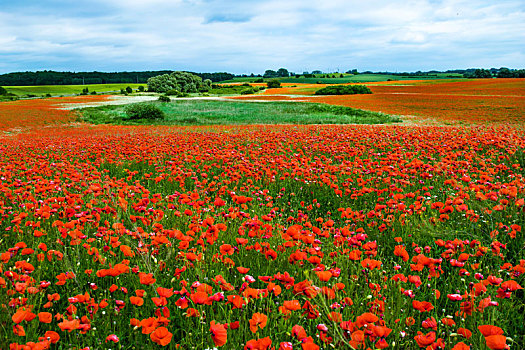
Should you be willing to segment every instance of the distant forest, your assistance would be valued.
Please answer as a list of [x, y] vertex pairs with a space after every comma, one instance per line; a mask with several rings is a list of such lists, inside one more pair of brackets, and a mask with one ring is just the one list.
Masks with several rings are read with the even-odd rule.
[[[4, 74], [0, 75], [0, 86], [22, 86], [45, 85], [72, 85], [95, 84], [124, 83], [142, 83], [146, 84], [147, 80], [151, 77], [164, 74], [169, 74], [173, 72], [168, 70], [160, 71], [124, 72], [105, 73], [103, 72], [64, 72], [46, 71], [28, 72], [17, 72]], [[192, 73], [200, 76], [203, 80], [209, 79], [213, 82], [217, 82], [232, 79], [235, 75], [229, 73], [222, 72], [218, 73]]]
[[[23, 86], [46, 85], [79, 85], [90, 84], [133, 83], [146, 84], [148, 79], [155, 76], [172, 73], [172, 70], [129, 72], [61, 72], [45, 70], [34, 72], [16, 72], [4, 74], [0, 74], [0, 86]], [[525, 77], [525, 69], [511, 69], [503, 67], [502, 68], [478, 69], [472, 68], [468, 69], [448, 70], [444, 72], [435, 70], [424, 72], [419, 71], [415, 72], [370, 72], [372, 71], [359, 72], [355, 69], [345, 72], [348, 74], [384, 74], [388, 75], [416, 77], [423, 76], [431, 76], [440, 73], [458, 74], [466, 78], [521, 78]], [[283, 67], [277, 71], [267, 70], [263, 75], [247, 74], [237, 75], [225, 72], [209, 73], [201, 73], [189, 72], [201, 77], [203, 80], [209, 79], [213, 82], [220, 82], [230, 80], [236, 77], [259, 77], [270, 78], [294, 76], [300, 76], [301, 74], [292, 73]], [[303, 72], [304, 77], [313, 77], [317, 74], [324, 74], [319, 69], [311, 73], [307, 72]]]

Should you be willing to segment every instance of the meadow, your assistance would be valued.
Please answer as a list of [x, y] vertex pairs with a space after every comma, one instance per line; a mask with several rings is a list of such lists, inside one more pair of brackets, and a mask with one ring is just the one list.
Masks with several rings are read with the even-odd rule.
[[[315, 74], [311, 77], [305, 77], [304, 75], [291, 77], [283, 77], [277, 78], [281, 83], [300, 84], [314, 84], [318, 83], [327, 84], [337, 84], [354, 83], [371, 82], [394, 81], [401, 81], [419, 79], [431, 80], [442, 79], [455, 79], [464, 80], [462, 74], [448, 73], [437, 73], [434, 75], [408, 76], [385, 74], [368, 74], [364, 73], [355, 75], [343, 73], [343, 77], [340, 77], [340, 73], [327, 74]], [[233, 79], [220, 82], [223, 83], [240, 83], [247, 82], [252, 83], [262, 78], [258, 77], [237, 77]], [[269, 78], [264, 78], [265, 81], [270, 80]], [[330, 78], [325, 77], [328, 74]], [[334, 78], [330, 77], [334, 74]]]
[[361, 110], [346, 107], [321, 104], [294, 102], [248, 102], [229, 100], [175, 100], [169, 103], [157, 102], [153, 104], [165, 113], [166, 119], [153, 121], [149, 120], [126, 120], [125, 106], [106, 106], [81, 109], [81, 120], [93, 124], [115, 124], [128, 125], [145, 124], [168, 125], [219, 125], [242, 124], [384, 124], [401, 121], [400, 118], [380, 113]]
[[85, 88], [89, 88], [89, 92], [106, 93], [117, 93], [129, 86], [135, 91], [141, 86], [146, 88], [148, 84], [135, 84], [126, 83], [122, 84], [99, 84], [77, 85], [48, 85], [26, 86], [7, 86], [5, 87], [8, 92], [20, 97], [27, 96], [36, 96], [43, 97], [48, 94], [52, 96], [69, 95], [73, 95], [80, 94]]
[[[446, 83], [414, 83], [407, 87], [371, 86], [374, 95], [317, 97], [266, 92], [251, 99], [294, 99], [383, 111], [400, 115], [404, 122], [388, 125], [281, 125], [280, 111], [271, 125], [115, 125], [78, 122], [78, 112], [58, 109], [62, 104], [102, 101], [109, 96], [88, 96], [0, 102], [0, 324], [2, 349], [147, 349], [163, 347], [181, 349], [455, 349], [524, 349], [525, 327], [522, 322], [525, 310], [524, 277], [525, 145], [523, 79], [515, 81]], [[185, 108], [198, 113], [224, 111], [227, 105], [242, 108], [314, 108], [303, 104], [270, 103], [245, 106], [218, 101], [176, 101], [163, 108]], [[480, 103], [475, 110], [467, 110], [473, 94]], [[101, 111], [118, 111], [120, 107], [102, 107]], [[509, 106], [514, 119], [505, 116]], [[432, 98], [436, 103], [420, 108]], [[417, 116], [417, 123], [403, 115]]]

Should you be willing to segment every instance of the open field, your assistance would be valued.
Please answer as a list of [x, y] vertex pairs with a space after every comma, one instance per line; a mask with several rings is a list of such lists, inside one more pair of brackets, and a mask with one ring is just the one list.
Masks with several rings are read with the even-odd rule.
[[[276, 123], [288, 114], [301, 117], [321, 108], [321, 113], [342, 111], [332, 104], [417, 116], [419, 124], [365, 125], [95, 125], [78, 121], [78, 112], [59, 108], [105, 101], [109, 96], [88, 96], [0, 102], [0, 331], [0, 349], [28, 347], [46, 349], [149, 349], [164, 346], [170, 349], [447, 349], [521, 349], [525, 346], [524, 305], [525, 145], [523, 79], [437, 83], [419, 82], [394, 86], [392, 82], [370, 85], [373, 95], [335, 96], [272, 95], [272, 90], [249, 98], [302, 100], [326, 103], [325, 109], [313, 104], [206, 101], [178, 101], [162, 106], [173, 114], [205, 121], [217, 115], [238, 115], [250, 110], [248, 121], [258, 122], [266, 117]], [[121, 113], [122, 106], [96, 108], [104, 113]]]
[[[436, 75], [420, 76], [405, 76], [382, 74], [360, 74], [356, 75], [346, 74], [341, 78], [339, 73], [334, 73], [335, 78], [322, 78], [322, 76], [327, 74], [316, 74], [315, 77], [310, 78], [306, 78], [303, 76], [295, 77], [277, 78], [281, 83], [304, 84], [314, 84], [318, 82], [325, 84], [355, 83], [366, 82], [376, 82], [392, 80], [395, 81], [399, 81], [423, 79], [433, 80], [440, 79], [458, 79], [463, 80], [462, 75], [450, 73], [451, 74], [441, 73], [436, 73]], [[221, 82], [222, 83], [230, 83], [253, 82], [261, 77], [237, 77], [233, 79]], [[269, 78], [264, 78], [265, 81], [272, 80]]]
[[353, 109], [348, 107], [332, 106], [324, 104], [275, 102], [247, 102], [228, 100], [188, 100], [176, 100], [169, 103], [156, 102], [155, 106], [159, 107], [166, 115], [165, 119], [153, 121], [143, 120], [126, 120], [125, 106], [113, 106], [89, 108], [80, 111], [82, 120], [94, 124], [126, 124], [130, 125], [143, 124], [170, 125], [218, 125], [241, 124], [384, 124], [402, 121], [398, 118], [379, 113]]
[[147, 84], [131, 84], [99, 84], [77, 85], [51, 85], [29, 86], [5, 86], [4, 88], [10, 93], [12, 93], [18, 96], [25, 96], [29, 95], [44, 96], [47, 94], [54, 96], [80, 94], [84, 88], [88, 88], [90, 92], [94, 91], [98, 93], [119, 92], [129, 86], [135, 91], [140, 86], [147, 88]]
[[[296, 95], [313, 95], [316, 90], [326, 85], [298, 85], [294, 87], [287, 86], [277, 89], [268, 89], [261, 95], [232, 97], [236, 99], [261, 100], [289, 100], [302, 101], [325, 103], [381, 112], [390, 114], [414, 116], [421, 120], [433, 119], [438, 123], [511, 123], [520, 124], [524, 123], [525, 89], [525, 79], [482, 79], [478, 80], [452, 81], [409, 81], [404, 84], [389, 82], [373, 84], [367, 84], [374, 94], [366, 95], [315, 96], [306, 96], [292, 97]], [[276, 95], [291, 95], [289, 96], [274, 96]]]

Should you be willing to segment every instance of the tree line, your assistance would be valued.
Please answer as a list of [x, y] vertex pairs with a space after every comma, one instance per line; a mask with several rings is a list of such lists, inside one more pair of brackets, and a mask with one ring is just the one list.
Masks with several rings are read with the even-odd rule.
[[[166, 74], [170, 74], [174, 71], [169, 70], [157, 71], [123, 72], [114, 72], [110, 73], [100, 72], [61, 72], [44, 70], [35, 72], [19, 72], [0, 74], [0, 86], [23, 86], [46, 85], [73, 85], [96, 84], [125, 83], [147, 83], [148, 78]], [[216, 73], [193, 73], [204, 80], [208, 79], [213, 82], [217, 82], [231, 79], [235, 77], [234, 73], [218, 72]]]

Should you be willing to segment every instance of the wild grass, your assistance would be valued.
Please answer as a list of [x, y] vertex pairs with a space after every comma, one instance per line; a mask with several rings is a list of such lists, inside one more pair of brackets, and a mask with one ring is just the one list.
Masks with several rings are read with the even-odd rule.
[[[430, 80], [455, 79], [459, 79], [463, 77], [459, 74], [455, 74], [437, 73], [434, 75], [406, 76], [383, 74], [357, 74], [359, 75], [343, 74], [342, 79], [337, 73], [335, 78], [322, 78], [323, 74], [316, 74], [314, 77], [308, 78], [303, 77], [305, 76], [295, 77], [277, 78], [282, 83], [306, 83], [310, 84], [319, 82], [325, 84], [357, 83], [366, 82], [376, 82], [392, 80], [392, 81], [415, 80]], [[224, 83], [254, 82], [256, 80], [261, 78], [259, 77], [237, 77], [231, 80], [220, 82]], [[264, 79], [265, 82], [271, 79]]]
[[145, 124], [168, 125], [220, 125], [243, 124], [384, 124], [402, 121], [398, 117], [376, 112], [365, 111], [351, 108], [321, 104], [290, 102], [253, 102], [194, 100], [185, 100], [166, 103], [154, 102], [166, 115], [165, 120], [128, 120], [125, 111], [125, 106], [108, 106], [85, 108], [79, 111], [82, 120], [94, 124], [115, 124], [128, 125]]
[[77, 85], [51, 85], [29, 86], [4, 86], [8, 93], [12, 93], [18, 96], [25, 96], [29, 95], [44, 96], [49, 93], [51, 96], [80, 94], [84, 88], [88, 88], [89, 92], [96, 91], [97, 93], [120, 92], [121, 89], [125, 89], [127, 86], [131, 87], [134, 91], [138, 89], [139, 86], [147, 87], [146, 84], [140, 84], [121, 83], [117, 84], [99, 84]]

